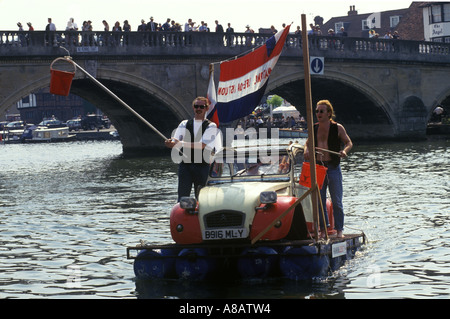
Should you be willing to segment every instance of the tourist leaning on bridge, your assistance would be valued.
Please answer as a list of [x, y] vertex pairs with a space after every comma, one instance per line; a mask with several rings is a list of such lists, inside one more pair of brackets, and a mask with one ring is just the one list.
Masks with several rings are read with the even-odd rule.
[[[344, 214], [342, 200], [343, 195], [342, 176], [340, 165], [340, 158], [345, 158], [352, 148], [353, 144], [344, 127], [333, 120], [335, 116], [332, 104], [327, 100], [322, 100], [317, 103], [316, 110], [316, 117], [318, 121], [314, 126], [314, 134], [315, 146], [324, 150], [329, 150], [334, 153], [331, 153], [320, 150], [318, 151], [317, 162], [327, 167], [327, 173], [321, 190], [320, 190], [325, 219], [327, 226], [329, 222], [326, 209], [327, 187], [329, 191], [333, 208], [333, 213], [335, 224], [335, 228], [337, 232], [337, 237], [343, 238]], [[305, 160], [309, 160], [309, 151], [307, 147], [307, 140], [304, 150], [304, 156]], [[319, 218], [323, 237], [326, 230], [323, 224], [323, 219]], [[345, 147], [341, 151], [341, 144]]]
[[[166, 147], [173, 149], [172, 154], [172, 159], [181, 159], [178, 169], [178, 203], [182, 197], [186, 197], [190, 196], [192, 185], [194, 185], [194, 191], [196, 198], [198, 195], [199, 186], [204, 186], [207, 180], [209, 169], [211, 152], [214, 150], [219, 151], [222, 147], [222, 138], [216, 124], [206, 119], [206, 115], [209, 108], [209, 102], [207, 98], [203, 97], [197, 97], [192, 104], [194, 115], [193, 119], [182, 121], [171, 138], [165, 141]], [[177, 152], [181, 150], [182, 156]]]

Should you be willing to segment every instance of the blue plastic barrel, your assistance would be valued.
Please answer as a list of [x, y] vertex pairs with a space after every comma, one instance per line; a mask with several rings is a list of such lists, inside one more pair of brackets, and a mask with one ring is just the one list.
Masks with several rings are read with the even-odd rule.
[[206, 249], [198, 248], [187, 248], [181, 250], [176, 260], [175, 265], [176, 274], [180, 279], [184, 279], [192, 281], [199, 281], [204, 280], [212, 276], [215, 271], [217, 267], [217, 263], [215, 259], [208, 256]]
[[303, 280], [311, 280], [317, 278], [326, 277], [328, 274], [330, 265], [328, 255], [320, 255], [317, 246], [302, 246], [300, 247], [286, 247], [280, 259], [280, 270], [284, 276], [292, 280], [302, 281]]
[[276, 270], [278, 263], [278, 257], [277, 252], [273, 249], [269, 247], [256, 247], [254, 248], [248, 248], [244, 250], [240, 256], [237, 261], [237, 268], [240, 274], [243, 279], [263, 279], [268, 277], [273, 274]]
[[[140, 251], [136, 258], [134, 262], [134, 272], [137, 278], [143, 279], [167, 278], [174, 274], [176, 252], [170, 249], [153, 250], [145, 249]], [[170, 256], [175, 256], [172, 258], [168, 257]]]

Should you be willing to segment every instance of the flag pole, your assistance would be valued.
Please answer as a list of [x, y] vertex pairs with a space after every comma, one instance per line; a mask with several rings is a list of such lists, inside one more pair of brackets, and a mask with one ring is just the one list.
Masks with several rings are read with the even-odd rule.
[[318, 231], [319, 227], [319, 221], [318, 196], [316, 176], [316, 167], [315, 148], [314, 133], [313, 116], [312, 101], [311, 86], [309, 48], [309, 44], [307, 31], [306, 14], [301, 14], [302, 26], [302, 39], [303, 57], [304, 71], [305, 93], [307, 118], [308, 132], [308, 143], [310, 168], [311, 180], [311, 187], [313, 190], [311, 195], [313, 212], [314, 234], [317, 240], [319, 239], [319, 235]]

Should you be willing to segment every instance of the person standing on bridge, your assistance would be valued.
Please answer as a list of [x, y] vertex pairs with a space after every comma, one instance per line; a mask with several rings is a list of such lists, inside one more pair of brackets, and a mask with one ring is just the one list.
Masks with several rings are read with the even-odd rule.
[[[182, 197], [190, 196], [192, 185], [194, 185], [194, 192], [196, 197], [198, 196], [199, 186], [205, 186], [207, 179], [209, 170], [211, 153], [215, 150], [217, 153], [222, 147], [222, 136], [215, 123], [211, 122], [205, 118], [209, 107], [209, 100], [204, 97], [196, 97], [192, 103], [192, 107], [194, 112], [194, 118], [189, 120], [185, 120], [181, 122], [175, 131], [171, 139], [165, 141], [166, 147], [173, 149], [172, 154], [173, 160], [177, 157], [181, 159], [178, 169], [178, 203]], [[182, 157], [175, 156], [181, 150]]]
[[[348, 152], [352, 149], [353, 144], [344, 127], [333, 120], [335, 117], [333, 106], [328, 100], [320, 100], [316, 106], [316, 117], [318, 121], [314, 126], [314, 134], [315, 146], [321, 149], [318, 155], [318, 163], [322, 164], [328, 168], [323, 186], [320, 191], [326, 224], [329, 223], [326, 209], [327, 187], [329, 191], [333, 207], [333, 214], [338, 238], [343, 238], [344, 214], [342, 200], [343, 195], [342, 176], [340, 165], [340, 159], [347, 157]], [[304, 148], [304, 159], [309, 160], [308, 140]], [[323, 237], [327, 228], [323, 224], [323, 219], [319, 218]], [[341, 144], [345, 147], [341, 151]], [[332, 152], [321, 151], [323, 150], [328, 150]]]

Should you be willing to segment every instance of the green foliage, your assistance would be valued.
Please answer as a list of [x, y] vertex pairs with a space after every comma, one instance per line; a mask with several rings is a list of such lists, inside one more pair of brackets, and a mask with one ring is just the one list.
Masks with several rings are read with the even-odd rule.
[[284, 99], [281, 97], [277, 95], [272, 95], [270, 99], [267, 99], [267, 103], [273, 105], [273, 108], [280, 107], [278, 106], [282, 105]]

